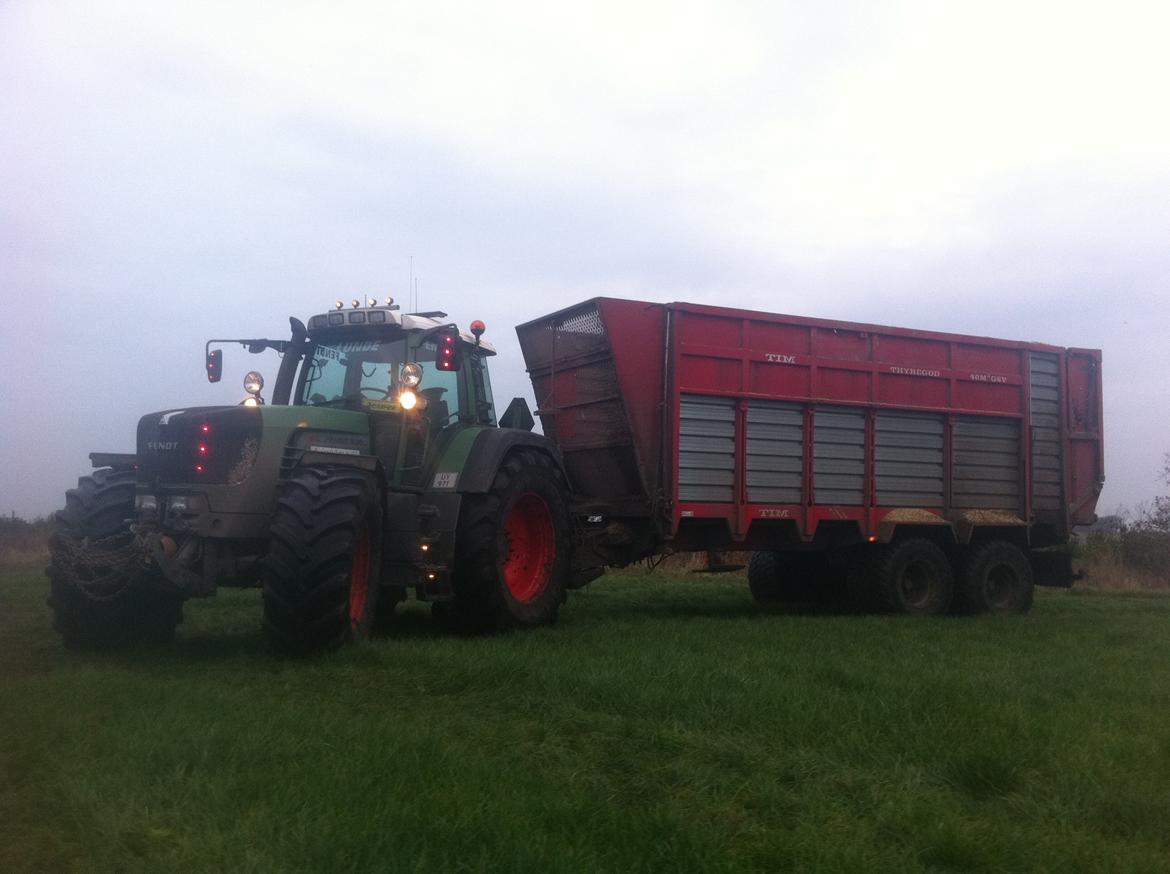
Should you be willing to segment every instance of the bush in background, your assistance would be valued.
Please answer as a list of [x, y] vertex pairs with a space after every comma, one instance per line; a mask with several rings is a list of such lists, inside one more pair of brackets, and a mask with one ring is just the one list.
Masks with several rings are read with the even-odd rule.
[[48, 552], [48, 539], [52, 529], [52, 519], [45, 517], [39, 517], [30, 521], [13, 515], [6, 517], [0, 517], [0, 563], [11, 564], [47, 560]]
[[[1134, 589], [1170, 588], [1170, 496], [1155, 497], [1153, 507], [1141, 507], [1132, 515], [1123, 511], [1117, 515], [1102, 517], [1089, 532], [1075, 540], [1075, 555], [1086, 572], [1089, 585]], [[1170, 485], [1170, 453], [1165, 457], [1160, 479]]]

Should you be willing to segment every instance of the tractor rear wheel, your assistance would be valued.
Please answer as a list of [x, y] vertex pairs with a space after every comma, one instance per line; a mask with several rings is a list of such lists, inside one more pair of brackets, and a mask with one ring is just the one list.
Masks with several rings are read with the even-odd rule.
[[460, 516], [454, 577], [455, 607], [462, 617], [497, 626], [531, 626], [554, 621], [564, 596], [571, 563], [570, 522], [563, 478], [547, 454], [523, 449], [508, 456], [499, 469], [488, 494], [466, 496]]
[[54, 626], [68, 647], [97, 649], [123, 647], [142, 642], [163, 643], [173, 638], [176, 625], [182, 620], [182, 596], [168, 587], [157, 571], [146, 567], [129, 526], [134, 513], [136, 472], [101, 469], [79, 479], [77, 488], [67, 491], [65, 508], [55, 514], [55, 530], [49, 542], [50, 563], [46, 571], [51, 583], [48, 602], [54, 613]]
[[965, 560], [960, 574], [959, 593], [964, 612], [982, 612], [1003, 615], [1027, 613], [1032, 606], [1034, 595], [1034, 578], [1029, 559], [1018, 546], [1004, 541], [992, 541], [974, 547]]
[[300, 654], [367, 637], [376, 615], [380, 584], [382, 510], [375, 478], [362, 470], [340, 467], [309, 467], [294, 472], [279, 488], [270, 534], [269, 548], [262, 565], [264, 626], [274, 648], [290, 654]]

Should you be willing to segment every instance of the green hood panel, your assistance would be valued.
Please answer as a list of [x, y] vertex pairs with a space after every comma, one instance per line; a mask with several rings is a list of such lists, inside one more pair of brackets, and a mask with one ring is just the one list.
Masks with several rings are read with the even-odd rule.
[[261, 407], [264, 430], [279, 429], [290, 431], [297, 428], [338, 431], [366, 436], [369, 432], [369, 415], [365, 413], [333, 408], [304, 406], [274, 406]]

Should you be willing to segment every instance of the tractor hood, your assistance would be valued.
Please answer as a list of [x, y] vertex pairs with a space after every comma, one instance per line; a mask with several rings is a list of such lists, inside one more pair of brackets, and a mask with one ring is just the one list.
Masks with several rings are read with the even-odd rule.
[[[255, 407], [233, 405], [187, 408], [150, 413], [140, 418], [137, 434], [137, 459], [140, 480], [163, 483], [206, 484], [238, 484], [248, 476], [260, 455], [261, 445], [267, 441], [275, 454], [271, 463], [279, 464], [280, 454], [287, 445], [314, 441], [364, 449], [368, 446], [369, 422], [366, 413], [338, 409], [275, 405]], [[294, 440], [294, 432], [304, 436], [305, 440]]]
[[137, 434], [137, 454], [140, 479], [149, 481], [217, 484], [242, 482], [249, 473], [258, 453], [263, 426], [262, 408], [233, 405], [179, 409], [147, 414], [140, 419]]

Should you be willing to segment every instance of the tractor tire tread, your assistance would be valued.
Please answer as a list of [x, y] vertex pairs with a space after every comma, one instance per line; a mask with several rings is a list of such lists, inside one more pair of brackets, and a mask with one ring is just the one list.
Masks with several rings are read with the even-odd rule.
[[176, 627], [182, 620], [182, 596], [157, 581], [138, 575], [125, 576], [119, 589], [103, 592], [99, 599], [85, 590], [83, 583], [69, 573], [65, 555], [87, 552], [90, 540], [114, 540], [128, 544], [133, 536], [126, 521], [133, 516], [137, 480], [136, 471], [102, 468], [79, 478], [77, 487], [67, 491], [64, 508], [54, 514], [55, 529], [49, 539], [49, 564], [45, 572], [51, 582], [47, 602], [54, 614], [53, 625], [67, 647], [79, 649], [113, 649], [129, 647], [142, 643], [161, 644], [173, 639]]
[[[263, 609], [263, 625], [274, 648], [291, 655], [339, 646], [352, 635], [348, 614], [350, 574], [357, 527], [379, 502], [376, 485], [367, 472], [346, 467], [307, 467], [296, 471], [281, 484], [276, 498], [268, 549], [261, 566]], [[376, 603], [377, 587], [376, 571], [368, 595]]]

